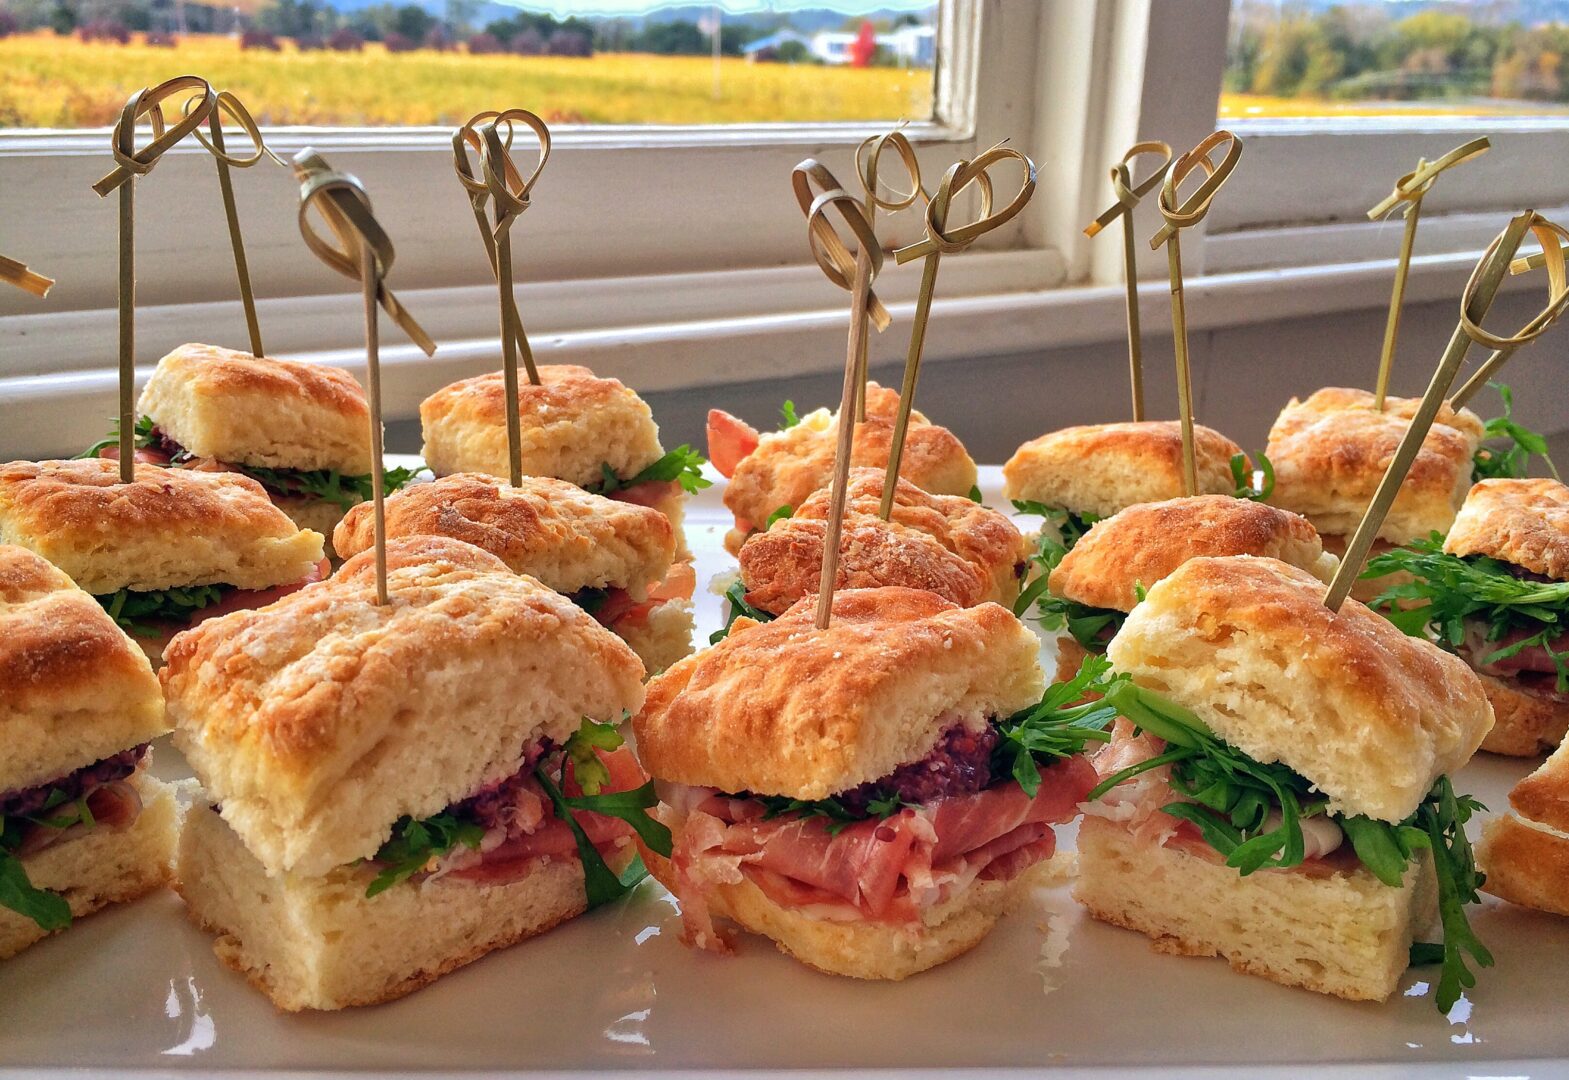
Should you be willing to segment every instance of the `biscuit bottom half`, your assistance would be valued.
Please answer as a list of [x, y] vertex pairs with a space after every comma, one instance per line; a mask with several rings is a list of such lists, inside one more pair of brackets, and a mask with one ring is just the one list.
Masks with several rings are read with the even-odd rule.
[[[376, 871], [366, 866], [343, 866], [321, 877], [269, 876], [233, 830], [210, 807], [192, 807], [181, 835], [175, 884], [194, 922], [219, 935], [213, 949], [222, 962], [245, 977], [283, 1011], [330, 1010], [394, 1000], [490, 953], [546, 931], [586, 910], [582, 864], [576, 859], [539, 858], [523, 877], [495, 884], [445, 878], [400, 883], [368, 899], [364, 894]], [[636, 850], [628, 843], [605, 858], [618, 875], [630, 862]]]
[[[133, 822], [124, 828], [98, 827], [77, 838], [65, 840], [21, 860], [32, 886], [61, 894], [69, 904], [73, 918], [85, 917], [111, 904], [131, 901], [163, 886], [168, 881], [175, 844], [177, 814], [173, 788], [139, 770], [129, 781], [140, 797], [143, 807]], [[49, 935], [32, 920], [6, 909], [0, 909], [0, 960], [5, 960]]]
[[1487, 698], [1493, 709], [1495, 724], [1481, 743], [1481, 749], [1497, 754], [1520, 757], [1534, 757], [1559, 745], [1569, 730], [1569, 700], [1540, 685], [1534, 687], [1519, 679], [1503, 679], [1479, 673]]
[[1136, 840], [1123, 825], [1102, 819], [1083, 819], [1078, 836], [1079, 875], [1072, 892], [1095, 918], [1149, 935], [1156, 951], [1182, 956], [1223, 957], [1237, 971], [1351, 1000], [1383, 1001], [1392, 995], [1408, 966], [1410, 944], [1436, 919], [1436, 886], [1430, 860], [1426, 856], [1409, 871], [1402, 887], [1387, 887], [1366, 869], [1316, 876], [1294, 871], [1259, 871], [1244, 877], [1231, 867], [1167, 846]]

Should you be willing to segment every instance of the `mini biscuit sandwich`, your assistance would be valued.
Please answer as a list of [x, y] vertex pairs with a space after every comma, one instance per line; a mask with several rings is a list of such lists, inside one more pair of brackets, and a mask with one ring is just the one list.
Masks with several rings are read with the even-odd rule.
[[[1042, 515], [1046, 520], [1038, 540], [1038, 563], [1049, 571], [1094, 522], [1135, 504], [1178, 498], [1184, 494], [1181, 424], [1176, 421], [1132, 421], [1071, 427], [1043, 435], [1022, 445], [1003, 467], [1004, 494], [1019, 512]], [[1251, 473], [1241, 447], [1211, 428], [1194, 425], [1194, 453], [1199, 494], [1245, 494]]]
[[[1326, 549], [1340, 556], [1365, 512], [1421, 402], [1415, 398], [1387, 397], [1384, 412], [1373, 409], [1374, 394], [1357, 389], [1323, 388], [1302, 401], [1293, 397], [1272, 426], [1265, 451], [1275, 469], [1275, 486], [1268, 502], [1306, 516], [1319, 532]], [[1447, 532], [1471, 482], [1473, 460], [1484, 434], [1483, 422], [1468, 409], [1455, 410], [1442, 405], [1382, 524], [1371, 552], [1374, 556], [1430, 534]], [[1380, 580], [1363, 577], [1355, 583], [1351, 595], [1365, 603], [1402, 579]]]
[[[386, 535], [390, 538], [425, 535], [451, 537], [474, 545], [501, 558], [514, 572], [531, 576], [564, 595], [632, 646], [650, 673], [660, 671], [692, 651], [693, 618], [690, 603], [696, 576], [689, 563], [674, 563], [676, 533], [668, 518], [654, 509], [587, 493], [571, 483], [547, 477], [524, 477], [519, 487], [478, 474], [460, 473], [408, 488], [385, 502]], [[346, 558], [371, 548], [375, 537], [371, 505], [353, 509], [333, 534], [335, 547]]]
[[[838, 436], [839, 414], [822, 408], [797, 418], [792, 403], [787, 401], [781, 430], [761, 434], [743, 421], [720, 410], [711, 410], [708, 417], [708, 449], [716, 470], [730, 479], [722, 499], [735, 518], [735, 526], [725, 537], [725, 547], [734, 555], [752, 533], [766, 530], [770, 522], [801, 507], [812, 493], [828, 488], [832, 479]], [[898, 475], [930, 494], [965, 496], [975, 492], [978, 475], [974, 462], [953, 432], [933, 424], [916, 409], [911, 412]], [[855, 426], [850, 466], [887, 470], [899, 402], [899, 393], [874, 383], [866, 383], [866, 420]]]
[[[522, 380], [518, 391], [523, 475], [555, 477], [597, 494], [658, 509], [670, 519], [677, 532], [678, 555], [687, 554], [681, 531], [686, 496], [711, 485], [701, 472], [703, 458], [685, 444], [667, 453], [663, 448], [648, 404], [634, 391], [615, 379], [596, 376], [586, 367], [570, 365], [540, 365], [540, 386]], [[503, 373], [496, 372], [456, 382], [427, 397], [420, 406], [425, 460], [437, 477], [460, 473], [479, 473], [504, 479], [510, 476]]]
[[46, 558], [97, 600], [158, 664], [168, 637], [197, 621], [239, 607], [256, 607], [321, 577], [326, 568], [321, 535], [298, 527], [268, 499], [260, 483], [237, 473], [167, 469], [136, 463], [133, 483], [121, 484], [118, 463], [101, 458], [38, 462], [20, 461], [0, 465], [0, 542], [19, 544]]
[[1142, 593], [1192, 558], [1246, 554], [1274, 558], [1305, 570], [1328, 584], [1338, 565], [1338, 558], [1325, 552], [1316, 531], [1302, 516], [1254, 501], [1223, 495], [1207, 495], [1134, 505], [1094, 524], [1048, 575], [1047, 592], [1038, 605], [1041, 625], [1057, 632], [1058, 679], [1068, 678], [1078, 671], [1087, 653], [1103, 654]]
[[767, 625], [742, 620], [726, 641], [682, 661], [654, 681], [634, 726], [640, 758], [659, 784], [662, 818], [675, 835], [670, 859], [643, 852], [652, 873], [679, 898], [689, 943], [723, 952], [729, 946], [716, 918], [770, 938], [787, 954], [823, 972], [868, 979], [901, 979], [956, 957], [980, 942], [1055, 848], [1053, 826], [1071, 820], [1096, 776], [1081, 751], [1087, 729], [1073, 726], [1085, 712], [1044, 698], [1036, 637], [1003, 607], [989, 603], [963, 609], [929, 592], [891, 587], [835, 593], [829, 630], [816, 630], [812, 601], [803, 601]]
[[[889, 521], [881, 520], [880, 505], [886, 478], [885, 470], [863, 468], [850, 471], [837, 572], [837, 589], [904, 586], [929, 591], [965, 608], [992, 601], [1010, 607], [1017, 598], [1028, 555], [1022, 535], [1006, 516], [965, 496], [930, 495], [902, 477], [897, 482]], [[832, 503], [829, 490], [814, 492], [792, 515], [751, 536], [739, 551], [740, 577], [727, 593], [731, 620], [743, 615], [763, 623], [777, 617], [803, 597], [815, 596], [819, 588], [827, 522]]]
[[[351, 373], [335, 367], [275, 359], [208, 345], [185, 344], [161, 359], [139, 399], [136, 439], [138, 461], [189, 469], [238, 472], [260, 482], [276, 505], [300, 527], [328, 536], [347, 509], [371, 498], [373, 485], [368, 406], [365, 393]], [[384, 489], [392, 492], [413, 478], [412, 470], [395, 469], [384, 472]], [[97, 443], [87, 454], [117, 457], [116, 438]]]
[[1493, 722], [1479, 679], [1462, 662], [1348, 599], [1337, 614], [1324, 606], [1325, 584], [1307, 572], [1270, 558], [1236, 557], [1190, 559], [1150, 589], [1107, 648], [1114, 673], [1103, 699], [1120, 714], [1110, 742], [1095, 760], [1103, 779], [1091, 795], [1079, 833], [1079, 875], [1073, 894], [1098, 919], [1148, 934], [1159, 952], [1224, 958], [1238, 971], [1352, 1000], [1384, 1001], [1394, 992], [1419, 939], [1441, 915], [1444, 938], [1436, 1002], [1445, 1012], [1473, 981], [1464, 954], [1486, 967], [1492, 959], [1466, 924], [1464, 905], [1475, 902], [1479, 885], [1463, 826], [1478, 805], [1455, 792], [1449, 777], [1470, 758]]
[[1435, 535], [1371, 560], [1368, 573], [1396, 583], [1383, 594], [1378, 605], [1407, 633], [1432, 636], [1478, 671], [1497, 720], [1481, 748], [1500, 754], [1531, 756], [1559, 745], [1569, 727], [1569, 549], [1569, 487], [1549, 479], [1487, 479], [1474, 485], [1443, 542]]
[[1479, 864], [1486, 875], [1485, 891], [1509, 902], [1563, 916], [1569, 916], [1569, 743], [1564, 743], [1533, 773], [1521, 780], [1509, 794], [1510, 810], [1486, 823], [1477, 854]]
[[161, 677], [177, 744], [205, 789], [205, 800], [190, 811], [180, 841], [175, 883], [194, 922], [218, 934], [215, 952], [284, 1010], [334, 1009], [395, 999], [491, 952], [540, 933], [625, 890], [619, 877], [635, 858], [629, 821], [655, 828], [641, 808], [654, 804], [652, 788], [610, 725], [642, 704], [642, 668], [632, 650], [565, 598], [472, 545], [441, 537], [414, 537], [387, 544], [388, 604], [377, 605], [373, 551], [354, 556], [333, 578], [261, 609], [215, 619], [174, 639]]
[[48, 562], [24, 548], [0, 544], [0, 816], [0, 961], [109, 904], [133, 900], [166, 883], [175, 841], [175, 805], [172, 789], [146, 773], [150, 741], [167, 731], [158, 683], [147, 660], [95, 601]]

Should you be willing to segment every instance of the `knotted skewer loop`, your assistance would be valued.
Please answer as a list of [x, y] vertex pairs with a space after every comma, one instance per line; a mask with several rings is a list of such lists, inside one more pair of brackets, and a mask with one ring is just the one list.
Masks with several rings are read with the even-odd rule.
[[1481, 323], [1491, 306], [1512, 259], [1527, 231], [1536, 231], [1539, 239], [1563, 233], [1531, 210], [1517, 215], [1490, 245], [1470, 276], [1462, 296], [1460, 319], [1422, 399], [1384, 475], [1370, 505], [1350, 541], [1325, 598], [1326, 606], [1337, 612], [1363, 568], [1365, 560], [1411, 466], [1416, 457], [1473, 341], [1508, 347], [1508, 353], [1535, 338], [1565, 309], [1561, 264], [1548, 306], [1515, 335], [1499, 336], [1482, 329]]
[[[1199, 223], [1207, 214], [1213, 199], [1233, 171], [1240, 157], [1242, 145], [1239, 139], [1229, 131], [1220, 130], [1213, 133], [1175, 161], [1163, 182], [1158, 202], [1165, 222], [1151, 240], [1151, 248], [1158, 248], [1164, 244], [1167, 249], [1182, 441], [1184, 492], [1190, 497], [1198, 494], [1194, 446], [1191, 374], [1187, 337], [1180, 244], [1180, 231]], [[1178, 193], [1183, 181], [1197, 169], [1202, 169], [1207, 176], [1188, 198], [1178, 203]], [[1218, 164], [1211, 160], [1210, 154], [1224, 143], [1227, 149]]]
[[[1001, 225], [1018, 213], [1031, 196], [1037, 181], [1034, 163], [1020, 151], [998, 144], [974, 159], [958, 161], [946, 171], [928, 205], [926, 218], [927, 234], [933, 246], [924, 263], [922, 281], [912, 322], [910, 341], [879, 511], [883, 521], [890, 519], [907, 431], [914, 400], [939, 263], [943, 254], [964, 249], [986, 232]], [[1020, 191], [1004, 210], [993, 214], [993, 186], [988, 170], [997, 163], [1009, 160], [1018, 161], [1024, 170]], [[947, 218], [953, 198], [973, 182], [980, 191], [981, 206], [976, 222], [947, 232]]]
[[[500, 111], [488, 110], [476, 114], [454, 132], [452, 138], [455, 172], [469, 197], [472, 211], [493, 277], [498, 275], [495, 241], [487, 214], [490, 198], [489, 189], [483, 178], [476, 174], [469, 151], [479, 154], [484, 144], [478, 130], [481, 125], [500, 116]], [[515, 347], [520, 319], [514, 297], [502, 297], [503, 310], [502, 351]], [[508, 156], [505, 163], [506, 177], [509, 184], [522, 182]], [[510, 151], [514, 133], [513, 127], [508, 124], [503, 148]]]
[[[520, 108], [503, 111], [484, 124], [480, 131], [481, 172], [492, 209], [493, 224], [494, 262], [500, 300], [503, 371], [509, 454], [509, 475], [512, 486], [520, 486], [522, 477], [517, 365], [520, 352], [531, 384], [540, 385], [539, 373], [516, 305], [510, 231], [514, 221], [530, 204], [530, 193], [548, 160], [550, 151], [550, 133], [544, 122], [534, 114]], [[531, 128], [539, 142], [539, 158], [533, 170], [525, 179], [512, 161], [509, 152], [515, 123]], [[501, 136], [500, 125], [508, 127], [505, 141]]]
[[[1140, 311], [1138, 301], [1137, 259], [1134, 226], [1134, 211], [1144, 195], [1163, 181], [1171, 165], [1173, 150], [1166, 142], [1146, 141], [1133, 145], [1109, 171], [1116, 201], [1085, 228], [1084, 234], [1091, 239], [1120, 216], [1122, 220], [1126, 320], [1128, 340], [1132, 418], [1135, 422], [1144, 420]], [[1159, 164], [1149, 176], [1136, 185], [1132, 179], [1131, 166], [1140, 156], [1159, 155]]]
[[[197, 127], [191, 134], [215, 159], [221, 195], [236, 266], [237, 276], [252, 354], [258, 357], [265, 355], [229, 168], [250, 168], [265, 158], [280, 166], [286, 166], [285, 162], [267, 148], [254, 118], [231, 91], [220, 91], [209, 111], [207, 121], [210, 139]], [[222, 121], [224, 112], [237, 124], [251, 142], [251, 153], [236, 156], [228, 151]], [[188, 116], [204, 99], [204, 95], [196, 94], [186, 100], [182, 113]]]
[[1534, 213], [1529, 228], [1543, 248], [1541, 253], [1510, 263], [1510, 273], [1520, 273], [1545, 267], [1548, 274], [1548, 300], [1544, 308], [1517, 333], [1506, 337], [1494, 335], [1477, 325], [1463, 311], [1461, 326], [1471, 340], [1496, 350], [1450, 398], [1450, 406], [1457, 409], [1465, 405], [1515, 352], [1541, 335], [1569, 309], [1569, 269], [1566, 265], [1565, 245], [1569, 243], [1569, 231]]
[[[131, 94], [111, 133], [111, 151], [117, 166], [92, 186], [101, 197], [119, 189], [118, 316], [119, 477], [123, 484], [134, 481], [134, 360], [135, 344], [134, 179], [149, 174], [163, 154], [207, 120], [218, 100], [207, 81], [195, 75], [183, 75]], [[171, 127], [165, 122], [162, 106], [166, 100], [193, 90], [199, 100]], [[152, 138], [143, 148], [136, 148], [136, 124], [145, 115], [152, 127]]]
[[0, 255], [0, 281], [13, 286], [41, 299], [46, 297], [56, 280], [30, 270], [24, 263]]
[[[863, 211], [867, 221], [875, 229], [878, 208], [898, 212], [927, 197], [921, 179], [919, 162], [913, 147], [901, 129], [864, 139], [856, 149], [855, 166], [863, 192]], [[910, 184], [908, 193], [895, 192], [885, 198], [880, 175], [880, 160], [882, 152], [889, 146], [893, 147], [900, 157]], [[866, 420], [866, 386], [868, 379], [869, 336], [863, 333], [861, 351], [858, 358], [857, 395], [853, 413], [857, 423]]]
[[1374, 406], [1379, 412], [1384, 410], [1398, 334], [1411, 257], [1423, 198], [1443, 171], [1479, 156], [1490, 148], [1489, 140], [1482, 136], [1455, 148], [1433, 162], [1419, 160], [1417, 168], [1397, 181], [1391, 194], [1368, 212], [1369, 219], [1377, 221], [1404, 202], [1406, 222], [1394, 280], [1376, 382]]

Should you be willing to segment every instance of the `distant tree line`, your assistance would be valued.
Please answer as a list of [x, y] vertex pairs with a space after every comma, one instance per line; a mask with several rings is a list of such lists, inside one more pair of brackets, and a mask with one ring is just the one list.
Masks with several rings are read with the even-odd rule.
[[1435, 7], [1398, 18], [1392, 17], [1387, 4], [1343, 4], [1319, 10], [1250, 0], [1234, 10], [1225, 85], [1230, 91], [1284, 97], [1403, 100], [1485, 97], [1569, 102], [1569, 26], [1482, 22], [1459, 11]]

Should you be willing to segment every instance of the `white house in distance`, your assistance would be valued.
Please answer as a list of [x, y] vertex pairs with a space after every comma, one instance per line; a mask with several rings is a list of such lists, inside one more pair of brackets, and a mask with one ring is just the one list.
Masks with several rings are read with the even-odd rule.
[[[850, 49], [857, 37], [856, 33], [824, 31], [808, 36], [792, 30], [785, 29], [748, 43], [743, 48], [743, 54], [751, 60], [764, 50], [775, 49], [787, 42], [798, 42], [816, 59], [827, 64], [844, 64], [850, 61]], [[893, 54], [902, 66], [932, 66], [935, 59], [935, 28], [930, 26], [904, 26], [895, 30], [874, 35], [877, 45]]]

